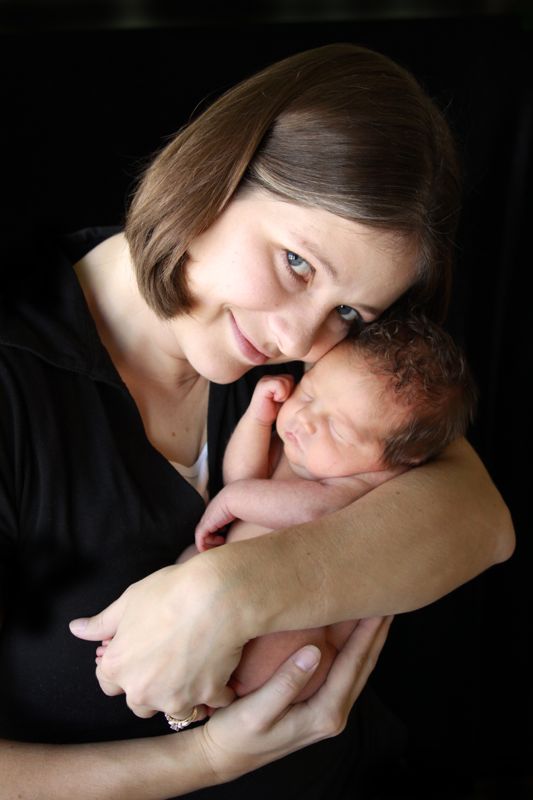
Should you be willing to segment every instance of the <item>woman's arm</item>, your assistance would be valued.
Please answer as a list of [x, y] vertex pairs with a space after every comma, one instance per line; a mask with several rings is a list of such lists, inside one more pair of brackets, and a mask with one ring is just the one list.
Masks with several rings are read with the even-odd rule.
[[74, 622], [72, 631], [82, 638], [96, 641], [113, 637], [96, 672], [103, 690], [110, 695], [126, 691], [130, 705], [139, 716], [148, 716], [155, 709], [165, 709], [184, 717], [199, 700], [213, 706], [226, 705], [231, 699], [226, 684], [238, 662], [243, 644], [251, 638], [275, 631], [315, 627], [344, 620], [411, 610], [430, 603], [513, 553], [514, 536], [509, 513], [476, 454], [464, 439], [450, 446], [438, 460], [404, 473], [378, 487], [352, 505], [322, 519], [204, 553], [181, 566], [166, 568], [129, 588], [117, 601], [92, 619]]
[[[509, 512], [479, 459], [465, 439], [453, 444], [435, 461], [409, 471], [381, 485], [348, 507], [312, 523], [273, 533], [254, 543], [258, 553], [246, 553], [243, 548], [241, 557], [247, 564], [261, 564], [260, 570], [252, 568], [250, 579], [256, 586], [256, 596], [269, 593], [268, 608], [261, 614], [258, 603], [256, 613], [262, 620], [262, 633], [296, 627], [309, 627], [346, 619], [409, 611], [429, 604], [493, 565], [510, 557], [514, 548], [514, 533]], [[232, 569], [239, 570], [235, 544]], [[216, 556], [229, 561], [228, 555], [222, 552]], [[257, 585], [261, 572], [265, 586]], [[316, 601], [308, 603], [311, 592]]]
[[209, 783], [210, 771], [198, 741], [198, 728], [184, 736], [166, 736], [125, 741], [71, 745], [30, 744], [1, 740], [0, 745], [0, 760], [2, 764], [2, 786], [0, 796], [25, 800], [108, 800], [161, 800], [201, 788]]
[[366, 682], [385, 640], [390, 621], [376, 619], [360, 624], [335, 661], [327, 682], [308, 703], [291, 704], [316, 670], [321, 653], [314, 647], [304, 647], [289, 659], [261, 689], [214, 714], [205, 726], [175, 734], [147, 739], [77, 745], [50, 745], [0, 741], [1, 784], [0, 796], [25, 800], [110, 800], [161, 800], [231, 780], [311, 743], [338, 734], [343, 728], [349, 711]]

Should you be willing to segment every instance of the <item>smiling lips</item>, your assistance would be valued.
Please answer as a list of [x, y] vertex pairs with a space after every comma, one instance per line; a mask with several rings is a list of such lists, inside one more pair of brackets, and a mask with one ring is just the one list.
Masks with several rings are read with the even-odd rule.
[[234, 335], [240, 351], [246, 359], [257, 365], [261, 365], [266, 363], [270, 357], [270, 356], [257, 349], [241, 331], [232, 313], [230, 313], [230, 319]]

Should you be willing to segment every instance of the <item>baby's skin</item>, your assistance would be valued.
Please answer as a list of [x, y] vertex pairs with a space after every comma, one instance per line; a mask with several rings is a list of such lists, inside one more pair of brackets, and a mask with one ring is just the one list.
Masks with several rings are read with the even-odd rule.
[[[235, 692], [238, 697], [244, 696], [263, 685], [283, 662], [300, 647], [310, 643], [316, 645], [322, 653], [320, 664], [312, 678], [294, 702], [306, 700], [318, 690], [325, 680], [335, 657], [346, 641], [356, 625], [354, 619], [332, 625], [302, 630], [286, 631], [269, 634], [250, 640], [243, 649], [241, 659], [228, 684]], [[256, 525], [238, 520], [233, 524], [226, 539], [227, 545], [267, 533], [271, 530]], [[178, 563], [182, 563], [199, 553], [194, 544], [185, 550], [178, 559]]]
[[[262, 686], [285, 660], [300, 647], [306, 644], [315, 644], [321, 651], [322, 655], [320, 663], [314, 675], [296, 700], [301, 701], [313, 695], [324, 682], [335, 657], [344, 644], [355, 627], [355, 621], [350, 620], [333, 625], [310, 629], [281, 632], [266, 635], [249, 641], [244, 648], [240, 662], [229, 683], [238, 696], [243, 696]], [[226, 545], [269, 533], [271, 529], [237, 519], [232, 525], [226, 539]], [[280, 473], [284, 472], [287, 466], [286, 460], [281, 461], [270, 480], [278, 482]], [[300, 522], [305, 517], [301, 513]]]
[[[225, 486], [208, 506], [196, 530], [196, 547], [190, 547], [179, 558], [179, 562], [225, 542], [225, 546], [269, 533], [273, 530], [309, 521], [344, 507], [402, 470], [388, 470], [382, 459], [381, 435], [397, 410], [381, 379], [369, 370], [363, 359], [348, 359], [340, 344], [322, 358], [294, 389], [292, 379], [285, 375], [262, 378], [258, 383], [249, 406], [239, 423], [227, 447], [224, 462]], [[335, 658], [356, 625], [355, 621], [350, 620], [325, 627], [269, 634], [252, 640], [245, 646], [241, 660], [229, 683], [239, 697], [260, 687], [288, 657], [303, 644], [315, 644], [323, 652], [319, 668], [297, 700], [306, 700], [322, 685]], [[219, 531], [232, 523], [226, 540]], [[276, 421], [277, 435], [272, 439], [272, 426]], [[376, 429], [376, 436], [369, 438], [368, 431]]]

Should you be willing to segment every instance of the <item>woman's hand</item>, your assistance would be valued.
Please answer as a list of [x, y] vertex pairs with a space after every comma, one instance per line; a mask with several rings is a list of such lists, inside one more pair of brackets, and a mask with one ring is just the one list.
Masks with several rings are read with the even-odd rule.
[[364, 686], [377, 660], [386, 638], [392, 617], [361, 620], [336, 658], [324, 684], [309, 700], [291, 705], [310, 679], [319, 663], [320, 652], [315, 646], [306, 646], [298, 651], [278, 669], [265, 685], [251, 694], [216, 712], [204, 727], [195, 730], [209, 769], [213, 777], [211, 783], [216, 784], [228, 781], [317, 741], [336, 735], [344, 729], [349, 712]]
[[101, 654], [96, 672], [102, 690], [109, 696], [125, 692], [128, 705], [137, 716], [148, 717], [159, 711], [165, 711], [180, 719], [188, 716], [193, 706], [203, 704], [216, 708], [228, 705], [234, 699], [234, 692], [226, 685], [240, 658], [242, 647], [250, 636], [244, 629], [245, 604], [228, 599], [231, 593], [227, 576], [219, 574], [205, 554], [180, 565], [164, 568], [131, 586], [113, 603], [95, 617], [72, 621], [70, 631], [80, 638], [91, 641], [110, 640]]

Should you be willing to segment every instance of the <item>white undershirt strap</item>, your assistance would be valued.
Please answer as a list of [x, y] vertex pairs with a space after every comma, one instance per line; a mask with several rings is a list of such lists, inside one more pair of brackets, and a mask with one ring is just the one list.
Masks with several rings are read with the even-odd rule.
[[206, 441], [195, 463], [190, 466], [186, 466], [173, 461], [170, 462], [184, 479], [188, 481], [191, 486], [202, 496], [206, 503], [210, 501], [207, 490], [208, 480], [208, 447]]

